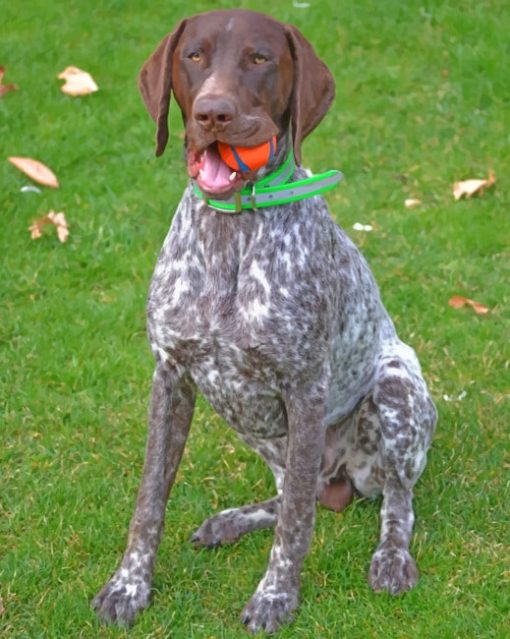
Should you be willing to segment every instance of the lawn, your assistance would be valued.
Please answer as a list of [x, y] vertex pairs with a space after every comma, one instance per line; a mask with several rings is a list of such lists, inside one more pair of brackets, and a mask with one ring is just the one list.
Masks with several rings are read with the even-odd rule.
[[[509, 479], [510, 317], [510, 132], [510, 15], [503, 0], [380, 0], [294, 2], [273, 0], [271, 14], [300, 28], [330, 67], [337, 81], [337, 98], [328, 116], [304, 146], [304, 163], [317, 171], [342, 168], [347, 178], [328, 198], [334, 216], [366, 254], [402, 338], [416, 348], [441, 416], [426, 470], [416, 489], [416, 526], [412, 545], [422, 576], [415, 591], [395, 599], [370, 592], [365, 577], [378, 536], [378, 502], [360, 501], [339, 515], [319, 508], [313, 545], [304, 567], [302, 603], [293, 626], [281, 630], [280, 638], [508, 638], [510, 591]], [[163, 158], [153, 157], [154, 128], [137, 92], [136, 76], [143, 61], [178, 20], [189, 12], [231, 6], [230, 2], [198, 0], [190, 10], [177, 0], [80, 2], [76, 0], [33, 0], [1, 4], [0, 65], [8, 66], [4, 82], [14, 82], [20, 89], [0, 98], [0, 252], [2, 263], [0, 286], [0, 636], [17, 639], [127, 637], [128, 632], [99, 626], [89, 602], [120, 560], [141, 472], [152, 361], [145, 335], [144, 299], [153, 265], [186, 180], [182, 157], [182, 125], [174, 104], [170, 146]], [[154, 602], [129, 633], [132, 638], [216, 639], [244, 637], [238, 615], [263, 573], [273, 536], [262, 530], [218, 551], [195, 551], [187, 541], [196, 527], [214, 510], [271, 496], [273, 489], [270, 473], [200, 398], [191, 435], [172, 496], [156, 571]], [[6, 161], [7, 156], [32, 156], [56, 171], [62, 186], [37, 193], [20, 191], [31, 182]], [[90, 71], [101, 89], [90, 97], [72, 98], [61, 93], [56, 75], [70, 64]], [[70, 226], [70, 239], [62, 245], [51, 228], [38, 240], [31, 240], [28, 225], [51, 209], [65, 212]], [[454, 180], [487, 176], [492, 168], [498, 183], [481, 197], [456, 202], [451, 194]], [[451, 295], [467, 296], [490, 307], [486, 316], [447, 305]], [[236, 6], [260, 9], [261, 3], [241, 0]], [[355, 222], [372, 225], [372, 232], [353, 230]], [[415, 209], [403, 206], [409, 197], [422, 200]]]

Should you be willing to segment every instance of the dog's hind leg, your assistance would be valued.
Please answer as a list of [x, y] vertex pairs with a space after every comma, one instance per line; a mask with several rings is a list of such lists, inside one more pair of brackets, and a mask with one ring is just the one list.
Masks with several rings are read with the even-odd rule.
[[403, 345], [398, 345], [394, 352], [387, 353], [380, 363], [373, 393], [373, 401], [377, 411], [381, 428], [380, 455], [384, 476], [380, 542], [372, 559], [369, 575], [369, 582], [374, 591], [386, 591], [392, 594], [411, 589], [417, 583], [418, 573], [415, 562], [409, 552], [409, 546], [414, 520], [412, 502], [414, 486], [425, 466], [427, 450], [430, 444], [436, 421], [436, 410], [430, 398], [413, 350]]
[[195, 387], [188, 378], [179, 377], [175, 371], [163, 363], [159, 363], [154, 374], [149, 417], [149, 428], [143, 476], [134, 513], [131, 521], [127, 548], [118, 570], [95, 597], [92, 604], [102, 621], [130, 626], [137, 614], [149, 604], [155, 558], [163, 530], [164, 516], [168, 496], [175, 477], [189, 431], [195, 400]]
[[190, 540], [198, 546], [204, 546], [211, 547], [235, 541], [245, 534], [258, 529], [273, 527], [276, 523], [284, 477], [287, 440], [286, 436], [273, 438], [260, 438], [242, 433], [240, 437], [267, 462], [273, 473], [278, 494], [274, 497], [263, 502], [245, 505], [240, 507], [227, 509], [205, 520], [193, 535]]
[[236, 541], [243, 535], [258, 529], [273, 527], [276, 522], [280, 498], [276, 496], [266, 501], [225, 510], [207, 519], [193, 535], [191, 541], [198, 546], [204, 546], [211, 547]]

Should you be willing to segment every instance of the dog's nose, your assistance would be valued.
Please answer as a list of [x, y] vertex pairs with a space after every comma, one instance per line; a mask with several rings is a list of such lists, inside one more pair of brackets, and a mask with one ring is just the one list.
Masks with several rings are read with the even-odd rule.
[[193, 110], [193, 116], [196, 122], [207, 131], [222, 131], [234, 120], [236, 113], [236, 109], [233, 101], [228, 98], [221, 96], [215, 97], [209, 96], [205, 96], [200, 98], [195, 102]]

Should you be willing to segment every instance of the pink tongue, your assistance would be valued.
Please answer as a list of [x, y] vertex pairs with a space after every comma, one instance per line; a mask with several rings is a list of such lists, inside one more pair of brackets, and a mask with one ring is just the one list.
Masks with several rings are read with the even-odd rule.
[[223, 162], [215, 149], [209, 148], [205, 150], [203, 157], [203, 163], [198, 178], [199, 185], [206, 190], [210, 192], [219, 192], [231, 189], [232, 183], [229, 178], [233, 171]]

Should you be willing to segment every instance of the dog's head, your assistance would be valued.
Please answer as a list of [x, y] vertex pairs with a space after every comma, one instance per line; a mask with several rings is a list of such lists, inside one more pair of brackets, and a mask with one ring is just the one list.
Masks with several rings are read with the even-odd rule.
[[[217, 141], [238, 146], [256, 146], [276, 135], [283, 138], [291, 125], [293, 147], [296, 160], [300, 165], [302, 140], [317, 126], [327, 112], [334, 97], [334, 81], [327, 67], [317, 56], [309, 43], [296, 28], [259, 13], [243, 10], [227, 10], [200, 14], [182, 21], [173, 32], [166, 36], [141, 70], [139, 84], [146, 107], [157, 124], [156, 155], [162, 155], [168, 140], [168, 117], [170, 97], [172, 91], [181, 110], [185, 126], [188, 172], [208, 195], [227, 197], [255, 176], [228, 171], [229, 181], [225, 180], [216, 146]], [[218, 164], [207, 168], [208, 175], [218, 175], [217, 179], [210, 179], [205, 186], [199, 182], [204, 163]]]

